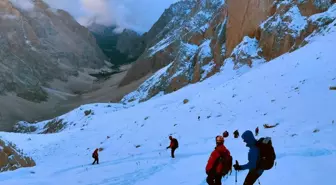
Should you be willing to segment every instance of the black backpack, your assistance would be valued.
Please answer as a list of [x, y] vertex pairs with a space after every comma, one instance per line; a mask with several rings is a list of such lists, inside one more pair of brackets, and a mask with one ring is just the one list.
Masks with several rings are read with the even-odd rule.
[[233, 159], [231, 155], [229, 155], [225, 157], [220, 156], [222, 157], [219, 157], [219, 163], [222, 163], [223, 167], [222, 174], [220, 175], [224, 176], [228, 174], [232, 169], [232, 161]]
[[256, 144], [257, 148], [259, 148], [259, 158], [257, 166], [257, 169], [267, 170], [271, 169], [274, 165], [275, 159], [276, 159], [276, 155], [274, 149], [272, 145], [272, 142], [270, 137], [265, 137], [267, 138], [261, 138], [258, 140]]
[[173, 139], [173, 141], [176, 149], [177, 148], [179, 147], [177, 139]]

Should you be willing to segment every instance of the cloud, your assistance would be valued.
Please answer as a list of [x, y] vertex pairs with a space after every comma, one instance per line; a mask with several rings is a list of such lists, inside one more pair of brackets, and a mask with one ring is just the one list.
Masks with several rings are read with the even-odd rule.
[[89, 24], [93, 21], [99, 24], [108, 25], [106, 26], [113, 25], [117, 26], [116, 32], [122, 30], [125, 28], [134, 30], [142, 33], [148, 31], [151, 27], [157, 20], [166, 8], [167, 8], [173, 3], [180, 0], [45, 0], [50, 6], [54, 8], [63, 9], [71, 13], [76, 19], [79, 23], [85, 26]]
[[34, 5], [31, 1], [27, 0], [10, 0], [11, 3], [15, 6], [24, 10], [32, 10], [34, 7]]

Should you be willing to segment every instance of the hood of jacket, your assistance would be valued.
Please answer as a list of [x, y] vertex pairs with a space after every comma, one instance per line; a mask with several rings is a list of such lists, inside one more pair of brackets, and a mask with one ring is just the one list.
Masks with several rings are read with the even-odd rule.
[[246, 131], [241, 135], [243, 136], [241, 136], [244, 141], [245, 143], [246, 141], [247, 146], [251, 146], [255, 145], [257, 141], [254, 136], [252, 132], [253, 131], [248, 130]]

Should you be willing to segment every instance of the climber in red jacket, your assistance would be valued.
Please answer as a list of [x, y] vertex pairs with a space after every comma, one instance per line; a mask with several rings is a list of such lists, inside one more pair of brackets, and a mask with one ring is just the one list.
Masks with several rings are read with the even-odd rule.
[[257, 127], [255, 130], [255, 136], [258, 136], [259, 132], [259, 128]]
[[167, 148], [171, 148], [171, 157], [174, 158], [175, 158], [174, 153], [175, 151], [178, 147], [178, 143], [177, 139], [172, 137], [173, 136], [169, 136], [170, 141], [170, 145], [166, 148], [169, 149]]
[[99, 158], [98, 153], [98, 149], [97, 149], [93, 152], [92, 157], [95, 159], [94, 162], [91, 164], [94, 165], [96, 161], [98, 165], [99, 163]]
[[217, 136], [216, 139], [216, 145], [215, 149], [211, 154], [209, 158], [208, 162], [206, 166], [206, 173], [208, 176], [206, 180], [209, 185], [221, 185], [221, 181], [222, 177], [226, 175], [231, 171], [232, 167], [232, 156], [231, 156], [229, 151], [224, 145], [224, 138], [221, 136]]

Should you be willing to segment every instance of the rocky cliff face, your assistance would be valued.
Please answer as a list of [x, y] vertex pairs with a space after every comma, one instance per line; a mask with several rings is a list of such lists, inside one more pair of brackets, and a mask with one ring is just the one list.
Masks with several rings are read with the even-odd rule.
[[87, 68], [98, 69], [105, 66], [104, 60], [105, 56], [97, 46], [94, 39], [87, 29], [78, 24], [67, 12], [60, 10], [54, 10], [49, 8], [46, 4], [39, 0], [33, 1], [28, 1], [32, 4], [31, 8], [24, 8], [12, 3], [8, 0], [2, 0], [0, 3], [0, 59], [1, 68], [0, 74], [1, 78], [0, 93], [11, 92], [15, 92], [18, 96], [28, 100], [40, 102], [47, 99], [46, 93], [42, 90], [41, 86], [48, 86], [48, 82], [54, 79], [58, 79], [65, 82], [69, 76], [77, 76], [79, 72]]
[[29, 157], [26, 156], [15, 147], [15, 145], [6, 142], [0, 139], [0, 172], [8, 171], [12, 171], [23, 167], [31, 167], [36, 165], [33, 159]]
[[115, 32], [116, 26], [106, 26], [94, 23], [87, 27], [92, 33], [96, 39], [97, 43], [104, 53], [110, 60], [112, 64], [116, 65], [120, 65], [127, 64], [134, 61], [141, 55], [145, 48], [145, 41], [143, 36], [132, 30], [125, 29], [122, 33]]
[[[141, 85], [137, 91], [131, 93], [123, 98], [122, 102], [144, 101], [154, 96], [169, 93], [179, 89], [189, 84], [204, 80], [219, 71], [228, 64], [233, 64], [233, 71], [247, 65], [248, 69], [266, 62], [287, 52], [292, 51], [299, 47], [303, 46], [307, 37], [322, 26], [332, 22], [333, 18], [324, 19], [317, 22], [310, 17], [332, 8], [335, 1], [331, 0], [288, 0], [284, 1], [276, 0], [199, 0], [197, 1], [181, 1], [171, 6], [162, 16], [152, 29], [160, 30], [157, 25], [161, 26], [161, 30], [150, 43], [152, 43], [138, 60], [122, 82], [126, 84], [148, 73], [158, 71], [154, 75]], [[166, 15], [174, 10], [184, 11], [186, 16], [176, 14], [172, 18]]]
[[129, 59], [131, 59], [135, 60], [144, 52], [146, 45], [146, 41], [144, 37], [138, 33], [132, 30], [128, 30], [126, 28], [122, 33], [118, 35], [118, 39], [116, 47], [121, 53], [126, 54]]
[[[0, 100], [2, 105], [6, 105], [6, 96], [17, 97], [12, 99], [14, 104], [20, 101], [39, 103], [45, 102], [52, 98], [46, 89], [51, 89], [71, 93], [85, 91], [88, 86], [93, 80], [88, 74], [99, 70], [106, 67], [106, 57], [97, 45], [95, 39], [86, 28], [77, 23], [71, 15], [65, 11], [52, 9], [41, 0], [28, 0], [23, 3], [12, 0], [0, 0], [0, 80]], [[0, 123], [5, 122], [12, 121], [11, 117], [22, 117], [18, 115], [12, 115], [16, 110], [3, 110], [0, 115]], [[65, 87], [68, 83], [81, 84], [81, 88], [75, 88], [75, 84]]]
[[178, 52], [179, 47], [181, 40], [179, 37], [185, 33], [186, 33], [186, 30], [182, 30], [181, 27], [191, 16], [192, 12], [191, 10], [194, 4], [195, 4], [193, 0], [188, 0], [182, 1], [172, 5], [169, 9], [165, 10], [161, 17], [159, 19], [148, 32], [144, 34], [145, 41], [147, 48], [143, 53], [137, 60], [127, 74], [121, 83], [121, 86], [129, 84], [133, 81], [141, 78], [152, 72], [155, 72], [161, 68], [167, 65], [174, 59]]

